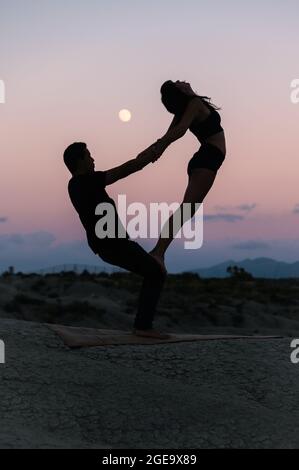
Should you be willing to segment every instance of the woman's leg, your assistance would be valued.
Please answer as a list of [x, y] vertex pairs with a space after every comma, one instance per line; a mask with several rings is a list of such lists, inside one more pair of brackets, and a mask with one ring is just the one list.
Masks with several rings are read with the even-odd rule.
[[[195, 168], [192, 172], [189, 178], [189, 182], [181, 205], [177, 212], [180, 212], [180, 226], [176, 232], [173, 229], [173, 220], [174, 216], [177, 217], [177, 213], [173, 214], [166, 223], [163, 228], [158, 241], [154, 249], [149, 253], [153, 256], [161, 263], [164, 264], [164, 256], [167, 249], [178, 231], [186, 221], [186, 218], [183, 219], [183, 206], [182, 204], [187, 203], [191, 204], [191, 218], [194, 215], [198, 207], [196, 207], [196, 203], [201, 203], [211, 188], [216, 176], [216, 172], [207, 168]], [[164, 239], [161, 235], [165, 228], [166, 226], [169, 231], [169, 236]]]

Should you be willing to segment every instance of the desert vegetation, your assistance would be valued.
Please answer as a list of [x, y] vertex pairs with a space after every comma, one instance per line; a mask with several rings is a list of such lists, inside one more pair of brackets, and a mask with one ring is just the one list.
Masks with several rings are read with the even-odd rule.
[[[191, 273], [173, 274], [168, 276], [156, 317], [156, 325], [172, 331], [183, 332], [232, 333], [239, 332], [253, 334], [281, 334], [291, 336], [299, 332], [299, 280], [295, 278], [291, 279], [254, 279], [251, 274], [232, 266], [228, 270], [229, 278], [202, 278], [197, 274]], [[0, 318], [13, 318], [38, 322], [103, 328], [130, 329], [134, 320], [141, 280], [139, 276], [124, 272], [90, 274], [87, 270], [79, 274], [71, 271], [44, 275], [16, 273], [11, 269], [0, 276]]]

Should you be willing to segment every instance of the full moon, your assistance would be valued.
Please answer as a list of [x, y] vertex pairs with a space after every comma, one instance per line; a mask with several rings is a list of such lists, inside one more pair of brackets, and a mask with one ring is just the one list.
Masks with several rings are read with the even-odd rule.
[[131, 113], [130, 111], [126, 109], [123, 109], [119, 111], [119, 119], [124, 122], [127, 122], [131, 120]]

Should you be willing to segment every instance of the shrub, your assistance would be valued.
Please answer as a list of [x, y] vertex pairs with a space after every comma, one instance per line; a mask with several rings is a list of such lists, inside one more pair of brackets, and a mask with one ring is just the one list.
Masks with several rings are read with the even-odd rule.
[[244, 268], [241, 268], [237, 266], [228, 266], [226, 270], [231, 276], [231, 278], [238, 280], [249, 280], [253, 279], [253, 278], [252, 274], [249, 273], [244, 270]]

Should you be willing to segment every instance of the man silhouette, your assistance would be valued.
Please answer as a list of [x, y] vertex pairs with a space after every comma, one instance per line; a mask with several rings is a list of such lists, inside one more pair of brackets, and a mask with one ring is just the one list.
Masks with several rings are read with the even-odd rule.
[[[134, 323], [133, 334], [164, 339], [170, 336], [153, 329], [153, 321], [158, 301], [162, 290], [166, 275], [166, 270], [156, 259], [149, 254], [137, 243], [129, 239], [129, 235], [124, 231], [125, 238], [118, 237], [118, 229], [120, 222], [115, 203], [106, 192], [105, 187], [142, 169], [148, 164], [156, 160], [158, 155], [153, 144], [136, 157], [117, 167], [104, 171], [96, 171], [94, 161], [85, 143], [76, 142], [67, 147], [64, 153], [64, 162], [72, 174], [68, 187], [69, 196], [74, 207], [78, 213], [82, 224], [85, 229], [89, 246], [93, 252], [99, 256], [106, 262], [120, 267], [143, 276], [143, 282], [139, 298], [138, 308]], [[95, 227], [101, 216], [95, 215], [95, 207], [101, 203], [108, 203], [113, 205], [115, 217], [115, 237], [97, 238], [95, 231]]]

